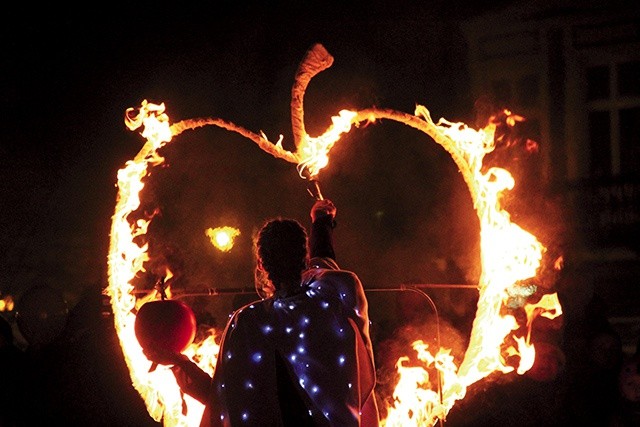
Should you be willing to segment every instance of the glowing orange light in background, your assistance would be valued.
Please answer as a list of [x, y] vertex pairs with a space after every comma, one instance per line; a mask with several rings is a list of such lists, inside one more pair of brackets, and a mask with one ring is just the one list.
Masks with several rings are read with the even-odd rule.
[[209, 228], [204, 232], [210, 240], [212, 245], [222, 252], [226, 252], [230, 251], [234, 244], [234, 239], [241, 234], [239, 229], [233, 227], [225, 226], [223, 227]]
[[[284, 150], [280, 139], [274, 144], [263, 134], [257, 134], [218, 118], [186, 120], [171, 125], [163, 106], [143, 102], [140, 108], [127, 110], [127, 123], [131, 130], [143, 127], [142, 135], [147, 141], [137, 156], [118, 172], [118, 197], [112, 224], [109, 254], [109, 285], [107, 291], [111, 298], [116, 329], [134, 385], [143, 398], [152, 417], [168, 426], [199, 424], [204, 406], [186, 396], [182, 397], [171, 373], [161, 367], [149, 373], [150, 363], [143, 355], [133, 333], [135, 311], [144, 301], [160, 297], [153, 292], [142, 298], [134, 297], [132, 280], [148, 258], [146, 245], [134, 244], [135, 238], [146, 233], [151, 219], [139, 220], [132, 224], [126, 218], [140, 206], [139, 194], [148, 170], [163, 162], [156, 151], [183, 131], [209, 125], [217, 126], [241, 134], [254, 142], [267, 153], [296, 165], [301, 175], [315, 176], [327, 164], [329, 151], [342, 135], [361, 123], [384, 119], [394, 120], [422, 131], [450, 153], [468, 187], [480, 223], [481, 253], [480, 261], [482, 270], [478, 285], [479, 298], [468, 347], [462, 360], [458, 365], [446, 348], [431, 349], [422, 341], [416, 341], [406, 353], [415, 352], [421, 365], [409, 366], [410, 357], [401, 357], [397, 364], [399, 380], [389, 401], [383, 426], [429, 426], [444, 418], [456, 402], [464, 397], [469, 386], [495, 372], [522, 374], [532, 367], [536, 346], [529, 340], [531, 325], [536, 316], [554, 317], [562, 313], [556, 294], [546, 295], [536, 304], [526, 304], [527, 324], [522, 326], [505, 306], [511, 295], [518, 294], [524, 299], [533, 294], [525, 282], [536, 275], [545, 248], [533, 235], [511, 222], [509, 213], [500, 206], [500, 195], [514, 187], [515, 181], [507, 170], [495, 167], [482, 170], [483, 157], [494, 149], [495, 123], [477, 131], [464, 124], [441, 119], [435, 124], [425, 106], [417, 106], [414, 115], [392, 110], [374, 108], [358, 111], [341, 111], [325, 134], [312, 138], [303, 131], [300, 96], [293, 96], [292, 116], [296, 138], [296, 152]], [[211, 374], [215, 368], [218, 349], [215, 344], [215, 330], [205, 340], [191, 345], [185, 353]], [[330, 65], [326, 51], [320, 51], [322, 66], [315, 69], [320, 71]], [[428, 372], [438, 372], [437, 382]], [[511, 123], [521, 120], [520, 116], [512, 116]]]
[[14, 301], [12, 296], [11, 295], [7, 295], [1, 298], [0, 299], [0, 312], [5, 311], [13, 311], [14, 307]]

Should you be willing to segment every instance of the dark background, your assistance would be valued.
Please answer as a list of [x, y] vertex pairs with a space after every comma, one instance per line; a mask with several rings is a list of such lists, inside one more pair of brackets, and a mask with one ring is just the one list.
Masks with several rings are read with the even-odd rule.
[[[393, 2], [324, 2], [321, 6], [295, 2], [268, 6], [255, 2], [221, 2], [220, 7], [209, 11], [190, 6], [166, 8], [152, 7], [104, 8], [85, 14], [78, 10], [30, 11], [7, 14], [3, 31], [1, 123], [2, 127], [2, 244], [7, 257], [2, 275], [2, 292], [16, 297], [39, 280], [64, 290], [73, 302], [86, 285], [103, 284], [110, 218], [115, 204], [117, 171], [141, 149], [144, 139], [124, 126], [124, 112], [143, 101], [165, 103], [171, 122], [198, 117], [221, 117], [256, 133], [262, 131], [274, 142], [282, 133], [285, 147], [293, 150], [289, 106], [295, 70], [308, 48], [321, 42], [335, 58], [333, 66], [313, 79], [305, 99], [306, 130], [313, 136], [323, 132], [340, 109], [376, 106], [412, 113], [417, 102], [428, 107], [436, 118], [473, 122], [474, 102], [467, 93], [464, 43], [456, 27], [457, 20], [483, 8], [481, 2], [473, 9], [460, 2]], [[406, 249], [414, 239], [427, 244], [434, 254], [441, 234], [454, 237], [441, 252], [460, 252], [475, 225], [458, 232], [475, 219], [461, 183], [447, 154], [426, 136], [393, 123], [384, 123], [353, 131], [332, 150], [332, 164], [320, 174], [325, 194], [337, 202], [346, 234], [338, 242], [355, 270], [361, 257], [350, 255], [356, 239], [365, 242], [382, 257], [382, 245], [404, 257], [423, 248]], [[250, 140], [211, 126], [180, 136], [178, 147], [167, 149], [168, 178], [157, 186], [181, 200], [159, 200], [167, 222], [177, 215], [202, 216], [202, 221], [220, 218], [246, 222], [243, 239], [250, 239], [250, 228], [270, 214], [294, 215], [304, 222], [311, 202], [293, 166], [260, 151]], [[382, 286], [384, 270], [402, 267], [387, 265], [378, 275], [359, 268], [367, 280]], [[458, 222], [443, 210], [459, 211], [454, 204], [463, 205]], [[419, 279], [390, 275], [390, 281]], [[433, 216], [439, 227], [427, 224]]]
[[[218, 2], [205, 8], [186, 4], [168, 7], [157, 4], [92, 5], [93, 11], [59, 7], [50, 11], [19, 4], [4, 16], [1, 32], [0, 79], [0, 156], [2, 207], [0, 294], [18, 299], [32, 287], [42, 285], [58, 289], [70, 308], [69, 323], [59, 343], [34, 355], [44, 395], [41, 416], [48, 421], [56, 419], [72, 424], [139, 425], [151, 422], [130, 383], [100, 291], [107, 285], [106, 270], [110, 223], [117, 195], [116, 172], [141, 149], [145, 139], [124, 127], [124, 112], [145, 100], [166, 105], [171, 122], [198, 117], [219, 117], [276, 141], [282, 133], [285, 147], [293, 151], [290, 118], [290, 93], [298, 63], [313, 43], [322, 43], [335, 59], [333, 66], [313, 79], [305, 96], [305, 122], [310, 135], [322, 133], [339, 110], [374, 106], [413, 113], [416, 104], [425, 105], [433, 115], [476, 126], [477, 100], [470, 95], [465, 42], [457, 26], [461, 20], [508, 3], [453, 1], [341, 2]], [[396, 123], [383, 122], [353, 130], [334, 146], [330, 165], [319, 174], [323, 192], [339, 206], [336, 244], [340, 264], [358, 273], [367, 287], [394, 287], [404, 283], [478, 283], [478, 225], [468, 192], [449, 155], [425, 135]], [[307, 224], [312, 201], [293, 165], [269, 156], [244, 137], [213, 127], [184, 132], [161, 152], [167, 161], [153, 172], [143, 193], [143, 207], [161, 209], [150, 230], [155, 256], [168, 257], [180, 277], [175, 286], [185, 292], [212, 287], [252, 287], [251, 234], [268, 216], [292, 216]], [[469, 392], [481, 396], [451, 413], [451, 424], [473, 425], [473, 419], [496, 420], [503, 410], [519, 422], [523, 406], [501, 407], [502, 392], [509, 392], [517, 402], [532, 402], [527, 393], [541, 394], [544, 384], [530, 382], [511, 390], [478, 386]], [[203, 238], [205, 227], [233, 224], [242, 232], [232, 253], [218, 254]], [[386, 318], [391, 310], [386, 296], [371, 298], [375, 318]], [[235, 302], [191, 301], [222, 316]], [[444, 312], [474, 298], [447, 295], [441, 300]], [[534, 230], [544, 232], [543, 221], [523, 211], [519, 213]], [[561, 246], [561, 237], [545, 242]], [[481, 409], [477, 418], [466, 414]], [[453, 261], [453, 270], [447, 270], [447, 260]]]

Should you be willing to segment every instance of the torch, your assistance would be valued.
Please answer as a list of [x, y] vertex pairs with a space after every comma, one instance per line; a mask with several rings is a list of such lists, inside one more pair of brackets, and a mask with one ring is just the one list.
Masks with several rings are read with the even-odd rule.
[[[325, 48], [320, 44], [314, 44], [306, 53], [296, 72], [295, 78], [295, 82], [292, 88], [291, 115], [294, 141], [298, 149], [307, 134], [304, 125], [303, 100], [305, 92], [310, 80], [317, 74], [331, 66], [333, 62], [333, 58]], [[306, 167], [303, 167], [302, 176], [308, 180], [307, 187], [309, 194], [317, 200], [323, 200], [324, 198], [321, 191], [319, 182], [316, 177], [311, 174]]]
[[317, 178], [313, 177], [313, 178], [309, 177], [311, 178], [308, 178], [307, 189], [308, 193], [317, 200], [324, 200], [320, 187], [320, 184]]

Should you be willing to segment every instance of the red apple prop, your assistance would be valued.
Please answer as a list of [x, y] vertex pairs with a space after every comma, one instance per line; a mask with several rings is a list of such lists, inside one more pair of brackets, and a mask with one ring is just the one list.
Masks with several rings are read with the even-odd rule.
[[186, 304], [178, 300], [155, 300], [143, 304], [138, 311], [135, 321], [134, 329], [136, 337], [143, 349], [153, 352], [182, 352], [194, 341], [197, 323], [193, 310]]

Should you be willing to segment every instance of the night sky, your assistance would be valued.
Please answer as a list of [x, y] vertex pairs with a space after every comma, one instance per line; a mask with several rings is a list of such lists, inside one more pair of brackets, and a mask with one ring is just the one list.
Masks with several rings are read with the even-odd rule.
[[[124, 126], [124, 111], [144, 101], [165, 103], [171, 122], [198, 117], [221, 117], [256, 133], [263, 131], [274, 142], [282, 133], [286, 149], [293, 149], [290, 119], [290, 95], [295, 70], [309, 47], [321, 42], [334, 57], [334, 65], [312, 80], [305, 97], [305, 124], [310, 135], [322, 133], [339, 110], [377, 106], [412, 113], [417, 103], [427, 106], [435, 117], [473, 122], [474, 102], [468, 93], [464, 43], [456, 21], [475, 12], [463, 2], [322, 2], [322, 7], [308, 2], [284, 2], [272, 7], [253, 2], [221, 2], [215, 11], [190, 7], [118, 9], [111, 7], [88, 13], [78, 10], [8, 12], [2, 30], [3, 45], [0, 114], [2, 122], [2, 248], [7, 255], [0, 277], [3, 293], [17, 295], [37, 282], [63, 289], [73, 301], [85, 286], [104, 286], [109, 229], [117, 192], [116, 172], [141, 149], [144, 138]], [[345, 135], [331, 153], [332, 163], [319, 176], [326, 196], [337, 202], [341, 226], [336, 244], [344, 265], [359, 271], [372, 286], [429, 279], [430, 259], [415, 260], [409, 254], [428, 252], [433, 258], [451, 255], [474, 258], [467, 235], [477, 232], [466, 190], [447, 154], [426, 136], [394, 123], [379, 123]], [[250, 230], [271, 215], [293, 216], [306, 223], [312, 201], [293, 165], [272, 157], [247, 139], [215, 127], [184, 133], [165, 152], [168, 166], [155, 174], [161, 181], [153, 183], [144, 203], [157, 203], [163, 214], [157, 225], [172, 246], [178, 238], [185, 251], [197, 252], [197, 266], [192, 266], [193, 257], [184, 255], [194, 283], [210, 286], [207, 269], [214, 268], [214, 286], [246, 286], [252, 283], [221, 284], [250, 262]], [[203, 253], [184, 236], [187, 230], [201, 238], [201, 226], [224, 219], [242, 226], [245, 253], [229, 273], [206, 263], [217, 254]], [[372, 266], [374, 260], [393, 258], [381, 269]], [[251, 272], [244, 273], [245, 280], [252, 280]], [[443, 231], [449, 237], [438, 242]]]

